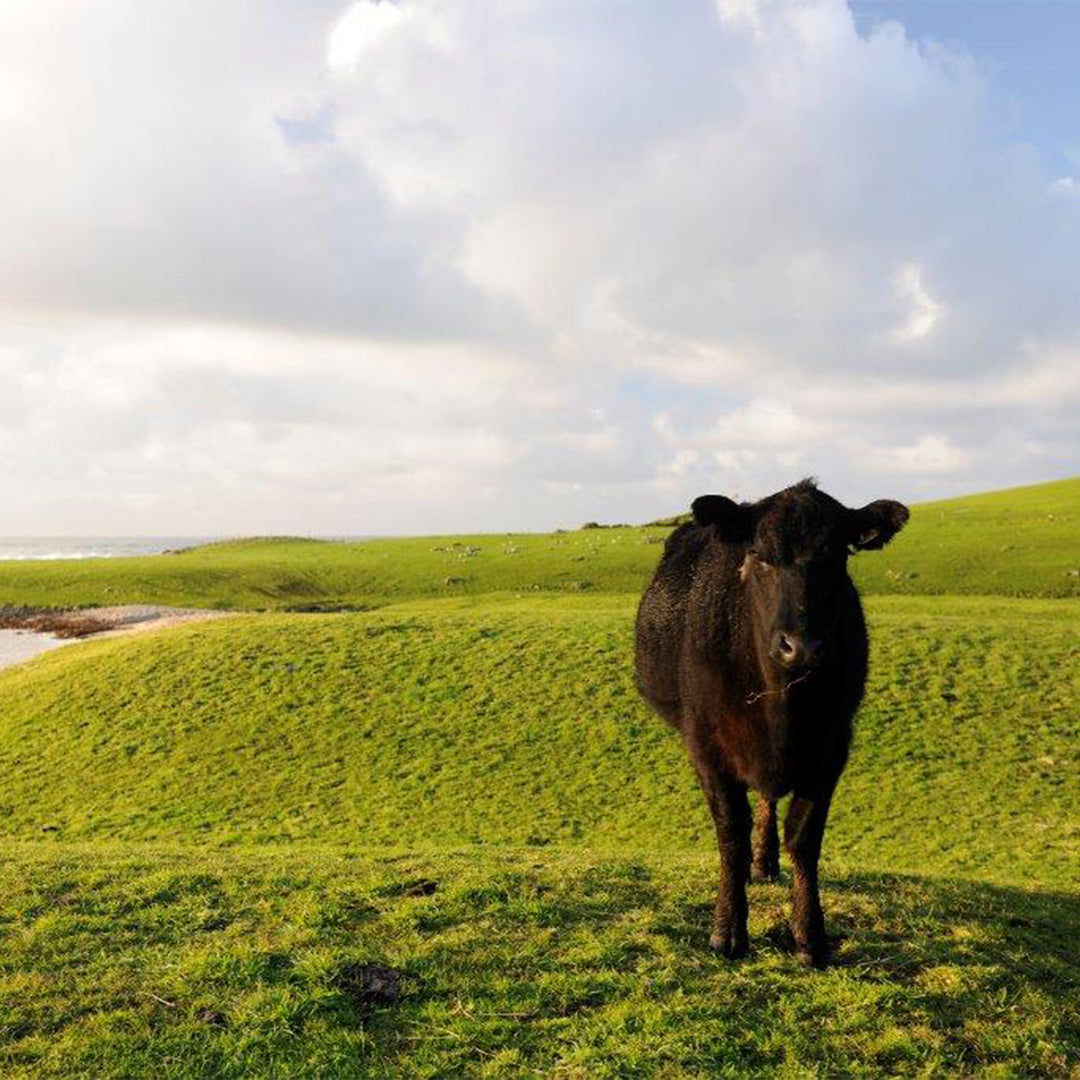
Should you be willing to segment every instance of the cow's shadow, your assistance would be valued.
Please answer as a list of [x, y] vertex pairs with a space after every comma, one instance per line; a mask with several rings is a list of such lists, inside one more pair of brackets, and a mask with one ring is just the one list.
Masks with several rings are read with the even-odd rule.
[[[1080, 989], [1080, 894], [1056, 890], [1038, 891], [958, 879], [928, 879], [915, 876], [861, 873], [825, 881], [826, 893], [839, 900], [833, 926], [846, 940], [836, 959], [846, 965], [881, 966], [896, 976], [914, 973], [934, 964], [983, 965], [1026, 979], [1039, 979], [1049, 991], [1056, 987], [1073, 995]], [[893, 912], [895, 917], [883, 926], [875, 922], [865, 924], [847, 912], [847, 897], [875, 896], [886, 913]]]
[[[1057, 890], [1032, 890], [968, 880], [870, 872], [832, 873], [827, 870], [822, 875], [822, 897], [828, 932], [836, 941], [831, 964], [867, 979], [910, 981], [930, 969], [947, 967], [992, 969], [999, 981], [1037, 982], [1048, 995], [1073, 998], [1080, 993], [1080, 894]], [[572, 902], [563, 894], [548, 924], [561, 930], [590, 929], [600, 932], [618, 918], [647, 909], [655, 913], [651, 928], [687, 952], [705, 951], [711, 923], [713, 874], [697, 868], [690, 875], [702, 885], [700, 897], [690, 901], [674, 899], [647, 865], [627, 863], [588, 872]], [[789, 881], [785, 875], [777, 884], [749, 886], [752, 957], [790, 952], [791, 940], [787, 921], [790, 908]], [[593, 875], [603, 886], [602, 896], [594, 899], [588, 886]]]
[[[457, 907], [424, 916], [423, 932], [449, 935], [430, 941], [417, 972], [426, 979], [402, 1004], [421, 1011], [435, 999], [468, 1000], [480, 1015], [511, 1016], [519, 1033], [537, 1024], [532, 1038], [543, 1043], [543, 1023], [575, 1023], [582, 1015], [624, 1009], [629, 986], [662, 986], [673, 1002], [692, 1000], [702, 1022], [721, 1023], [739, 1000], [741, 1021], [765, 1023], [781, 994], [827, 1027], [829, 1010], [846, 1008], [841, 1002], [892, 1000], [894, 988], [910, 1021], [914, 1015], [961, 1054], [970, 1052], [988, 1015], [1003, 1002], [1030, 1001], [1053, 1044], [1080, 1048], [1080, 895], [1058, 890], [1035, 891], [971, 881], [878, 873], [823, 873], [822, 890], [829, 932], [839, 937], [830, 971], [804, 969], [792, 953], [788, 928], [789, 882], [749, 886], [751, 956], [733, 963], [713, 954], [707, 944], [712, 914], [710, 891], [716, 875], [702, 864], [688, 866], [682, 878], [645, 860], [639, 864], [618, 862], [573, 873], [573, 889], [554, 888], [544, 873], [531, 883], [525, 875], [482, 890], [467, 906], [484, 909], [483, 937], [466, 932], [474, 916]], [[402, 1014], [382, 1017], [370, 1030], [391, 1039]], [[776, 1063], [759, 1046], [746, 1061], [765, 1069]], [[1006, 1037], [1024, 1038], [1013, 1021]], [[508, 982], [513, 984], [512, 1005], [506, 1004]], [[877, 989], [862, 996], [856, 984]], [[452, 982], [439, 973], [458, 972]]]
[[[977, 971], [1000, 984], [1035, 984], [1049, 997], [1073, 1003], [1080, 994], [1080, 894], [1056, 890], [1031, 890], [974, 881], [867, 872], [822, 877], [822, 896], [828, 931], [834, 943], [831, 964], [870, 980], [910, 982], [937, 970]], [[751, 912], [764, 900], [764, 918], [758, 920], [758, 945], [780, 952], [790, 951], [792, 941], [787, 923], [788, 887], [786, 879], [774, 885], [750, 887]], [[705, 934], [711, 911], [710, 904], [694, 905], [699, 934]], [[923, 985], [933, 986], [931, 977]]]

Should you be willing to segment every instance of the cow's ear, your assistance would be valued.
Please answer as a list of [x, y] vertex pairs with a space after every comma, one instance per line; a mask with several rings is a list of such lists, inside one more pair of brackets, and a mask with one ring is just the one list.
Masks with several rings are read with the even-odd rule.
[[694, 519], [698, 525], [713, 525], [722, 539], [735, 542], [748, 540], [753, 534], [755, 526], [754, 514], [751, 507], [738, 504], [725, 496], [717, 495], [704, 495], [694, 500], [691, 507]]
[[875, 550], [883, 547], [901, 530], [909, 519], [909, 509], [899, 502], [888, 500], [877, 500], [857, 510], [850, 511], [850, 520], [849, 543], [854, 550]]

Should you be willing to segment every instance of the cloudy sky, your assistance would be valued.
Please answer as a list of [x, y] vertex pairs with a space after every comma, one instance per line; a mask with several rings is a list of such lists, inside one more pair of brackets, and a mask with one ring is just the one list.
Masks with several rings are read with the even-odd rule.
[[840, 498], [926, 498], [1080, 473], [1080, 67], [1080, 7], [1038, 3], [843, 3], [838, 0], [705, 0], [701, 2], [372, 0], [0, 0], [0, 534], [384, 533], [555, 527], [590, 520], [641, 520], [680, 509], [705, 490], [754, 497], [813, 472]]

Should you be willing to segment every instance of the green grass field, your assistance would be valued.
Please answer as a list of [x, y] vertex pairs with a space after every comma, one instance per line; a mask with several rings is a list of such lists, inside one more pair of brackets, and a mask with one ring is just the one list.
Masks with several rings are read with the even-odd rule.
[[634, 594], [659, 553], [660, 529], [340, 544], [256, 541], [147, 560], [0, 567], [0, 602], [52, 604], [145, 601], [246, 607], [368, 607], [347, 613], [248, 614], [139, 636], [73, 644], [0, 676], [0, 1076], [119, 1077], [643, 1077], [917, 1075], [1080, 1077], [1080, 602], [1068, 560], [1080, 560], [1077, 481], [920, 507], [896, 549], [858, 558], [873, 638], [871, 683], [827, 837], [822, 879], [829, 929], [841, 936], [833, 969], [804, 971], [788, 951], [785, 886], [751, 887], [751, 959], [731, 966], [706, 949], [715, 865], [711, 826], [676, 737], [636, 699], [630, 671]]
[[[415, 538], [342, 543], [292, 539], [252, 540], [213, 544], [169, 556], [72, 562], [0, 562], [0, 605], [77, 606], [147, 603], [253, 610], [364, 609], [407, 600], [529, 592], [639, 594], [654, 567], [667, 527], [584, 529], [556, 534], [518, 534]], [[1078, 479], [916, 506], [908, 526], [885, 552], [853, 561], [854, 574], [864, 594], [942, 595], [947, 594], [1080, 598], [1080, 483]]]
[[[1075, 893], [853, 870], [828, 873], [824, 893], [834, 929], [846, 935], [835, 967], [820, 973], [800, 968], [787, 951], [783, 887], [751, 887], [752, 957], [728, 967], [702, 948], [715, 869], [707, 856], [447, 848], [431, 851], [187, 851], [73, 846], [61, 852], [21, 851], [4, 873], [4, 946], [0, 1002], [4, 1076], [159, 1077], [694, 1077], [899, 1075], [1070, 1076], [1076, 1067], [1080, 904]], [[402, 974], [396, 1000], [364, 977], [370, 964], [388, 965]]]

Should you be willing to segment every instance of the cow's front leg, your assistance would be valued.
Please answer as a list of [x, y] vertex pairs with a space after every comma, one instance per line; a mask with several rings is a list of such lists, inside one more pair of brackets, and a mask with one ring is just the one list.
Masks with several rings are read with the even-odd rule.
[[779, 841], [778, 836], [776, 802], [759, 795], [755, 811], [752, 846], [753, 854], [750, 877], [753, 882], [767, 882], [776, 881], [779, 876]]
[[828, 958], [828, 947], [818, 886], [818, 864], [831, 793], [808, 797], [796, 792], [785, 820], [785, 847], [792, 861], [793, 885], [791, 927], [795, 941], [797, 957], [802, 963], [817, 967], [824, 967]]
[[750, 850], [750, 815], [745, 786], [695, 761], [700, 781], [714, 821], [720, 858], [720, 878], [710, 946], [726, 958], [733, 959], [747, 956], [748, 948], [746, 880], [749, 868]]

